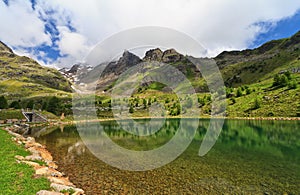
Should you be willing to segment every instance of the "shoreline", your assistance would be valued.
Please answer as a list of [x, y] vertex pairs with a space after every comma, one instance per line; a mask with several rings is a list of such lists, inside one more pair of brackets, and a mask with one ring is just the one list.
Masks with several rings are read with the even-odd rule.
[[185, 117], [181, 116], [167, 117], [151, 117], [147, 116], [145, 117], [140, 117], [120, 118], [106, 118], [87, 120], [81, 120], [65, 121], [67, 122], [61, 121], [57, 121], [53, 123], [48, 123], [51, 125], [62, 125], [60, 124], [66, 125], [70, 125], [79, 123], [92, 122], [101, 122], [117, 120], [126, 120], [130, 119], [134, 120], [145, 119], [207, 119], [205, 120], [211, 119], [215, 119], [234, 120], [249, 120], [268, 121], [300, 121], [300, 117], [212, 117], [208, 116], [194, 117]]
[[[15, 156], [17, 162], [26, 164], [32, 167], [35, 171], [35, 176], [46, 177], [51, 184], [49, 190], [42, 190], [36, 193], [39, 195], [46, 195], [55, 192], [62, 195], [65, 194], [60, 192], [63, 192], [69, 191], [73, 193], [67, 193], [69, 194], [84, 195], [84, 190], [76, 187], [69, 179], [68, 177], [58, 170], [58, 167], [54, 161], [50, 152], [45, 148], [47, 147], [35, 141], [34, 137], [25, 137], [15, 132], [16, 128], [15, 126], [5, 126], [1, 129], [8, 132], [8, 133], [13, 136], [13, 141], [31, 153], [31, 155], [26, 157], [20, 156]], [[101, 122], [117, 120], [140, 119], [164, 119], [162, 118], [169, 119], [189, 118], [198, 119], [214, 119], [237, 120], [246, 120], [269, 121], [300, 121], [300, 117], [216, 117], [212, 118], [208, 116], [204, 116], [196, 118], [194, 117], [183, 117], [179, 116], [171, 117], [151, 117], [146, 117], [118, 118], [107, 118], [91, 120], [77, 120], [62, 122], [64, 121], [53, 121], [46, 124], [50, 126], [67, 125], [73, 125], [78, 123], [95, 122]], [[45, 123], [36, 123], [29, 126], [41, 126], [45, 125]], [[36, 162], [37, 158], [46, 164], [41, 165]]]
[[[50, 184], [49, 190], [41, 190], [38, 192], [36, 192], [36, 195], [54, 195], [52, 194], [61, 195], [85, 195], [84, 190], [76, 187], [63, 172], [58, 171], [58, 167], [55, 162], [53, 158], [51, 153], [47, 150], [46, 146], [43, 145], [35, 141], [35, 138], [31, 137], [25, 137], [13, 131], [17, 128], [13, 126], [8, 126], [1, 129], [12, 136], [12, 142], [14, 142], [25, 150], [30, 152], [32, 154], [25, 157], [20, 155], [15, 156], [17, 163], [21, 163], [26, 164], [32, 167], [35, 171], [34, 177], [42, 177], [47, 178]], [[37, 161], [41, 162], [43, 163], [38, 163]]]

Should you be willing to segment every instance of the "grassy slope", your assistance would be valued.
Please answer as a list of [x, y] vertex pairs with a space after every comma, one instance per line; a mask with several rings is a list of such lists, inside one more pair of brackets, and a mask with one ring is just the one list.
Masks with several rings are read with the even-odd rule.
[[44, 67], [40, 65], [35, 61], [27, 57], [17, 55], [7, 50], [10, 48], [4, 49], [0, 50], [0, 93], [6, 96], [10, 99], [14, 99], [32, 96], [67, 95], [71, 92], [70, 84], [57, 70], [50, 68]]
[[[228, 101], [227, 112], [229, 116], [240, 117], [266, 117], [270, 116], [281, 117], [295, 117], [299, 111], [300, 103], [300, 86], [296, 89], [288, 89], [288, 87], [274, 89], [272, 86], [272, 78], [263, 82], [255, 84], [249, 85], [249, 88], [257, 90], [249, 95], [244, 95], [238, 98], [235, 98], [236, 102], [234, 105], [230, 99]], [[259, 100], [261, 107], [257, 109], [253, 109], [254, 105], [254, 102], [256, 98]], [[296, 75], [298, 82], [300, 81], [300, 75]]]
[[4, 131], [0, 129], [0, 157], [1, 155], [0, 162], [0, 194], [11, 195], [21, 194], [24, 195], [30, 195], [34, 194], [38, 191], [44, 189], [48, 189], [50, 185], [46, 178], [33, 179], [34, 172], [33, 168], [27, 165], [23, 164], [18, 164], [13, 156], [20, 155], [25, 156], [30, 154], [19, 146], [18, 146], [11, 141], [11, 136]]

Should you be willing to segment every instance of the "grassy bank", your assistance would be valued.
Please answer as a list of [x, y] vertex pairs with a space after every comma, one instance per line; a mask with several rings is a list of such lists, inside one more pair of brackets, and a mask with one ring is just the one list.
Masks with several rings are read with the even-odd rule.
[[1, 158], [0, 159], [0, 194], [11, 195], [21, 194], [24, 195], [30, 195], [35, 194], [40, 190], [49, 188], [50, 184], [46, 178], [34, 178], [34, 172], [33, 168], [25, 164], [17, 164], [15, 157], [17, 155], [26, 156], [30, 154], [30, 153], [24, 150], [21, 146], [17, 146], [13, 141], [12, 143], [11, 137], [8, 133], [0, 129], [0, 154]]

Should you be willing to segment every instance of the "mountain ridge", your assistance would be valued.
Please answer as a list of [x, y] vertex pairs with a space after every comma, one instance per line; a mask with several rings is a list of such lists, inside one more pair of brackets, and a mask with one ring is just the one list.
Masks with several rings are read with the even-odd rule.
[[57, 91], [68, 92], [72, 92], [71, 87], [69, 81], [60, 74], [59, 71], [53, 68], [44, 67], [34, 60], [28, 57], [24, 56], [19, 56], [13, 52], [13, 50], [7, 46], [7, 45], [0, 41], [0, 92], [3, 94], [14, 98], [27, 96], [31, 94], [38, 94], [43, 91], [46, 93], [53, 93]]

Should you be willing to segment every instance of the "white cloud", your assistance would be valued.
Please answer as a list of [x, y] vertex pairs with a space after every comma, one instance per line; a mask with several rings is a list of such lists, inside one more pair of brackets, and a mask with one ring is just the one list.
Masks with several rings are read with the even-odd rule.
[[[48, 17], [46, 10], [56, 11], [50, 16], [55, 19], [60, 32], [58, 46], [62, 54], [67, 54], [67, 57], [58, 59], [55, 63], [61, 66], [71, 65], [77, 61], [81, 60], [92, 46], [103, 40], [113, 34], [125, 29], [141, 26], [161, 26], [176, 29], [192, 36], [208, 50], [210, 55], [215, 55], [224, 50], [243, 49], [250, 45], [258, 34], [267, 30], [265, 26], [253, 25], [262, 21], [266, 21], [275, 23], [279, 20], [293, 15], [300, 7], [300, 1], [264, 0], [248, 0], [244, 1], [236, 0], [225, 1], [221, 0], [150, 0], [146, 1], [136, 0], [77, 0], [76, 3], [72, 0], [53, 0], [49, 1], [37, 0], [37, 9], [44, 17]], [[4, 30], [1, 29], [0, 38], [11, 45], [25, 44], [35, 39], [34, 43], [49, 42], [47, 34], [42, 32], [43, 24], [37, 17], [36, 12], [32, 12], [28, 7], [28, 3], [20, 0], [15, 2], [15, 8], [8, 10], [0, 3], [1, 22]], [[11, 23], [18, 18], [20, 14], [25, 15], [21, 22], [17, 21], [17, 24], [7, 24], [2, 18], [3, 14]], [[66, 27], [69, 22], [76, 30], [76, 32], [72, 32]], [[14, 39], [4, 34], [14, 34]], [[22, 30], [26, 32], [19, 35]], [[20, 7], [25, 4], [25, 8]]]
[[0, 35], [0, 39], [9, 45], [17, 47], [17, 46], [28, 47], [34, 47], [43, 43], [47, 44], [51, 44], [51, 40], [49, 35], [44, 32], [44, 23], [38, 18], [38, 14], [32, 10], [31, 5], [29, 1], [19, 0], [9, 1], [9, 6], [7, 7], [2, 0], [0, 3], [0, 11], [1, 15], [0, 20], [1, 26]]

